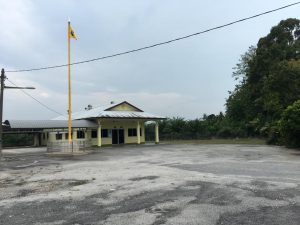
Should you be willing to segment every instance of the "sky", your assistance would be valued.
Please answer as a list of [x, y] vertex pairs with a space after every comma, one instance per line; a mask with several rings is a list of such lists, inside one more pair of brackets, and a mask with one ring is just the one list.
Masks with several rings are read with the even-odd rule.
[[[153, 44], [204, 30], [286, 5], [294, 2], [287, 0], [255, 0], [249, 1], [227, 0], [190, 0], [186, 1], [174, 0], [84, 0], [40, 0], [0, 0], [0, 66], [6, 70], [28, 69], [67, 63], [67, 22], [69, 17], [78, 40], [71, 40], [71, 62], [79, 61], [113, 54]], [[71, 67], [72, 93], [72, 112], [83, 110], [89, 104], [95, 106], [106, 106], [112, 101], [116, 102], [127, 101], [147, 112], [169, 117], [182, 117], [188, 119], [201, 118], [204, 114], [217, 114], [225, 111], [225, 103], [228, 96], [228, 91], [232, 91], [237, 83], [232, 76], [233, 69], [241, 57], [251, 45], [255, 46], [260, 38], [268, 34], [272, 26], [276, 25], [283, 19], [299, 17], [300, 5], [295, 6], [221, 29], [162, 46], [135, 53]], [[19, 86], [34, 86], [36, 90], [26, 90], [29, 94], [52, 109], [62, 114], [66, 114], [68, 105], [67, 90], [67, 67], [20, 73], [6, 73], [7, 78]], [[4, 110], [3, 119], [51, 119], [59, 115], [42, 106], [19, 90], [6, 89], [4, 95]], [[12, 86], [7, 80], [6, 86]]]

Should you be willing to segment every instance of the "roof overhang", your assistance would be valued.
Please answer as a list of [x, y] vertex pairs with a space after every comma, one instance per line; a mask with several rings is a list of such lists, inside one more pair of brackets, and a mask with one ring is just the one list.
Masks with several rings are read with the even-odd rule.
[[115, 117], [104, 116], [100, 117], [94, 117], [89, 119], [96, 119], [94, 120], [100, 119], [117, 120], [140, 120], [149, 121], [164, 120], [168, 118], [164, 117]]

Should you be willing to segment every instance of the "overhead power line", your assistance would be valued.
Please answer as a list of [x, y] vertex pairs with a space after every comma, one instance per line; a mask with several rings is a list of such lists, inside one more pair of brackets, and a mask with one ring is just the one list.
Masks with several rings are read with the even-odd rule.
[[[299, 0], [298, 2], [293, 3], [274, 9], [267, 11], [251, 16], [240, 19], [229, 23], [218, 26], [205, 30], [195, 33], [180, 37], [166, 41], [154, 44], [139, 48], [126, 51], [114, 54], [86, 60], [72, 63], [69, 64], [72, 65], [76, 65], [81, 64], [102, 60], [119, 56], [136, 52], [156, 47], [163, 45], [170, 44], [170, 43], [185, 39], [202, 34], [207, 33], [211, 31], [216, 30], [236, 24], [242, 22], [258, 17], [268, 14], [294, 6], [300, 4]], [[68, 66], [68, 64], [62, 64], [60, 65], [48, 66], [36, 68], [27, 69], [13, 70], [8, 70], [5, 72], [25, 72], [43, 70], [64, 67]]]
[[[19, 90], [21, 91], [26, 95], [34, 100], [45, 108], [59, 115], [65, 116], [64, 115], [51, 108], [34, 97], [22, 89]], [[11, 81], [7, 78], [6, 78], [8, 82], [9, 82], [16, 87], [18, 87], [15, 83]]]

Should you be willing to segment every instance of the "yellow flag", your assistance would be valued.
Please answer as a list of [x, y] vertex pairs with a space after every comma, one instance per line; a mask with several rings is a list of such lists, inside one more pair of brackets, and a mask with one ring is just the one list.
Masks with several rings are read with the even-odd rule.
[[71, 24], [69, 24], [69, 37], [72, 38], [76, 39], [77, 41], [77, 39], [76, 35], [71, 26]]

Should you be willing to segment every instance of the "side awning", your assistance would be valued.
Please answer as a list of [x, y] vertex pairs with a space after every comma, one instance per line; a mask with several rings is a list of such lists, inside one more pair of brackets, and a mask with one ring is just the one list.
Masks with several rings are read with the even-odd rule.
[[[6, 120], [3, 124], [3, 131], [6, 133], [23, 132], [40, 132], [44, 129], [64, 129], [68, 128], [68, 121], [66, 120]], [[98, 127], [97, 123], [94, 122], [89, 120], [73, 120], [72, 123], [72, 128], [96, 128]]]

